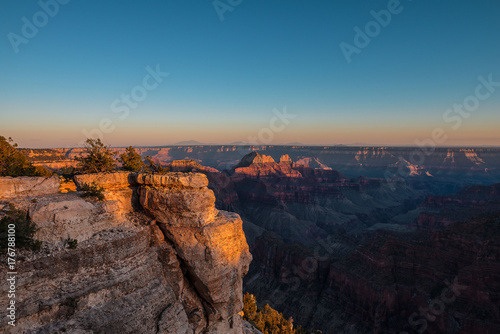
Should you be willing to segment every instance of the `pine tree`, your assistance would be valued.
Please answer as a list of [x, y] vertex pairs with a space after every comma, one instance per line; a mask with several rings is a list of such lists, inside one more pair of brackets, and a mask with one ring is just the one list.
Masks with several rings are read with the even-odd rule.
[[86, 140], [84, 154], [77, 157], [75, 159], [78, 163], [78, 168], [80, 173], [88, 173], [111, 172], [116, 169], [116, 163], [113, 157], [115, 153], [110, 150], [109, 146], [105, 146], [100, 139], [92, 139], [90, 138]]
[[137, 172], [142, 171], [145, 165], [140, 154], [138, 154], [132, 146], [129, 146], [126, 150], [126, 152], [120, 155], [119, 159], [122, 164], [123, 168], [128, 171], [133, 171]]
[[49, 177], [53, 174], [47, 169], [40, 166], [34, 166], [25, 155], [17, 150], [17, 146], [10, 137], [7, 139], [0, 135], [0, 176], [10, 176], [14, 177], [19, 176], [40, 176]]

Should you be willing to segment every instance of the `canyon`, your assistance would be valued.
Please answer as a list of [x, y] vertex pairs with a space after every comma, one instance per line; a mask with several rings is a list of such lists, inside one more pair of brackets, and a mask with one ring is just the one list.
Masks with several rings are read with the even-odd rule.
[[[262, 305], [267, 304], [285, 314], [293, 316], [296, 323], [328, 333], [417, 333], [424, 330], [429, 333], [494, 333], [500, 331], [500, 316], [498, 305], [500, 294], [500, 251], [498, 247], [500, 210], [499, 184], [488, 186], [466, 186], [455, 194], [435, 195], [430, 187], [420, 187], [414, 182], [361, 177], [350, 178], [335, 170], [316, 165], [314, 169], [292, 160], [287, 154], [275, 161], [272, 157], [253, 152], [243, 157], [231, 170], [220, 172], [205, 168], [195, 161], [175, 161], [170, 164], [173, 168], [206, 173], [217, 198], [217, 206], [240, 214], [253, 258], [249, 273], [245, 278], [245, 290], [255, 295]], [[446, 300], [454, 302], [444, 303], [439, 299], [442, 290]]]
[[[172, 171], [168, 175], [203, 175], [202, 188], [196, 180], [196, 192], [183, 189], [191, 181], [165, 181], [169, 177], [145, 176], [110, 182], [104, 212], [127, 212], [146, 220], [142, 224], [155, 231], [154, 236], [173, 246], [187, 286], [197, 294], [199, 302], [191, 302], [194, 297], [180, 297], [190, 329], [210, 328], [218, 318], [223, 329], [231, 328], [230, 313], [238, 309], [220, 305], [217, 300], [239, 301], [222, 293], [208, 294], [205, 289], [218, 289], [210, 274], [202, 284], [196, 283], [209, 268], [192, 262], [204, 262], [198, 243], [215, 247], [210, 241], [211, 236], [232, 244], [217, 227], [220, 221], [226, 222], [241, 217], [245, 243], [253, 257], [251, 262], [239, 250], [244, 246], [233, 246], [217, 251], [232, 264], [232, 253], [240, 254], [241, 269], [217, 274], [231, 280], [238, 291], [242, 288], [256, 296], [260, 305], [268, 304], [304, 327], [320, 329], [325, 333], [493, 333], [500, 332], [500, 264], [499, 239], [500, 195], [500, 150], [496, 148], [436, 148], [428, 155], [418, 148], [378, 147], [207, 146], [200, 145], [136, 149], [143, 156], [149, 155]], [[24, 152], [37, 164], [55, 168], [72, 164], [72, 158], [81, 153], [79, 148]], [[93, 180], [92, 176], [76, 176], [76, 185]], [[73, 239], [85, 232], [71, 232], [71, 227], [65, 225], [64, 229]], [[196, 232], [207, 223], [211, 227], [203, 237]], [[234, 277], [241, 276], [248, 270], [241, 287]], [[424, 160], [415, 163], [420, 151]], [[189, 206], [193, 211], [189, 214], [184, 212]], [[239, 320], [235, 320], [235, 328], [240, 328]]]
[[[168, 164], [175, 160], [192, 159], [205, 166], [214, 168], [220, 171], [229, 170], [238, 163], [246, 154], [257, 151], [278, 161], [282, 155], [288, 155], [295, 162], [314, 168], [331, 168], [340, 172], [349, 177], [400, 178], [424, 185], [442, 193], [454, 192], [468, 184], [491, 184], [500, 179], [500, 149], [496, 147], [437, 147], [430, 145], [424, 147], [334, 146], [292, 146], [270, 145], [195, 145], [186, 146], [137, 147], [136, 151], [144, 157], [148, 155], [162, 164]], [[73, 164], [74, 157], [82, 153], [83, 148], [57, 148], [59, 149], [34, 150], [26, 149], [22, 150], [30, 159], [38, 164], [54, 168], [58, 168]], [[126, 148], [112, 148], [120, 155]], [[439, 182], [439, 189], [433, 184]]]

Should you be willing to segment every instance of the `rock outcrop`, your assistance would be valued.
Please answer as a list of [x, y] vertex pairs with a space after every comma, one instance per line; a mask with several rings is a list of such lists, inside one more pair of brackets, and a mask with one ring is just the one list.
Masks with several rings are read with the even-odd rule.
[[48, 194], [53, 194], [59, 191], [60, 182], [57, 176], [47, 178], [43, 177], [0, 177], [0, 199], [3, 199], [19, 197], [31, 197]]
[[[203, 174], [170, 173], [163, 176], [128, 173], [82, 175], [74, 178], [77, 186], [94, 182], [104, 187], [106, 200], [102, 202], [90, 199], [84, 200], [76, 193], [39, 195], [35, 201], [27, 201], [22, 195], [8, 200], [28, 210], [30, 219], [39, 227], [34, 237], [42, 242], [42, 250], [37, 252], [19, 249], [16, 267], [16, 326], [11, 328], [6, 317], [0, 318], [0, 331], [12, 333], [164, 333], [170, 334], [213, 333], [242, 334], [244, 329], [239, 313], [242, 308], [242, 279], [248, 270], [251, 258], [238, 214], [215, 210], [213, 193], [206, 188], [208, 181]], [[1, 294], [0, 303], [5, 306], [9, 301], [6, 294]], [[0, 280], [7, 280], [7, 271], [1, 271]], [[75, 239], [72, 247], [67, 247], [70, 239]]]
[[[207, 323], [217, 329], [214, 333], [232, 333], [228, 325], [232, 322], [239, 321], [236, 315], [243, 308], [242, 295], [242, 279], [247, 272], [251, 261], [251, 257], [242, 227], [242, 222], [237, 214], [215, 210], [215, 197], [212, 191], [207, 189], [208, 180], [204, 174], [173, 174], [174, 176], [159, 177], [147, 175], [139, 175], [138, 180], [145, 185], [139, 189], [140, 201], [143, 208], [157, 219], [157, 224], [169, 240], [173, 242], [174, 248], [185, 267], [197, 293], [202, 299], [204, 310], [196, 310], [205, 316]], [[231, 285], [231, 289], [226, 288]]]
[[290, 158], [284, 155], [281, 159], [279, 163], [276, 163], [272, 157], [260, 154], [257, 152], [252, 152], [243, 157], [239, 163], [233, 167], [234, 175], [242, 178], [251, 177], [255, 178], [276, 176], [283, 177], [292, 177], [299, 178], [303, 176], [300, 173], [292, 168], [292, 164]]
[[183, 159], [185, 160], [175, 160], [169, 164], [168, 165], [168, 169], [169, 167], [171, 171], [176, 172], [195, 172], [214, 173], [218, 172], [218, 170], [214, 168], [201, 165], [201, 164], [193, 160], [187, 159]]
[[241, 168], [244, 167], [248, 167], [253, 164], [271, 163], [275, 163], [275, 161], [271, 156], [263, 155], [255, 151], [244, 156], [237, 165], [235, 165], [233, 169]]

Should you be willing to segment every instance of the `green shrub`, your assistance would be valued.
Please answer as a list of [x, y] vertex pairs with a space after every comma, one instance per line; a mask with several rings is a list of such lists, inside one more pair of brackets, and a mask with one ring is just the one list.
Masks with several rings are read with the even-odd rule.
[[113, 172], [116, 168], [116, 163], [113, 157], [115, 152], [111, 151], [109, 147], [104, 145], [100, 139], [92, 139], [90, 138], [86, 140], [84, 154], [74, 158], [78, 164], [78, 171], [83, 174], [91, 173], [108, 172]]
[[265, 334], [316, 334], [322, 332], [314, 330], [309, 331], [299, 326], [294, 329], [293, 326], [293, 320], [291, 317], [287, 320], [282, 314], [272, 308], [267, 304], [260, 308], [257, 307], [257, 300], [252, 294], [246, 293], [243, 298], [244, 306], [243, 311], [244, 313], [243, 318], [255, 327]]
[[67, 182], [72, 181], [74, 176], [76, 172], [76, 170], [74, 167], [70, 166], [66, 166], [64, 167], [63, 167], [58, 170], [58, 174], [62, 176], [65, 180]]
[[4, 217], [0, 218], [0, 248], [3, 250], [7, 249], [8, 243], [8, 235], [9, 225], [11, 224], [15, 225], [15, 248], [28, 248], [36, 251], [41, 248], [41, 242], [33, 239], [33, 237], [36, 231], [36, 226], [29, 218], [27, 212], [15, 208], [15, 206], [10, 203], [9, 208]]
[[50, 177], [53, 173], [41, 166], [34, 166], [23, 153], [17, 150], [17, 146], [10, 137], [7, 139], [0, 135], [0, 176], [10, 176], [14, 177], [21, 176], [35, 176]]
[[104, 193], [104, 189], [103, 187], [98, 185], [98, 184], [94, 182], [91, 184], [84, 183], [81, 188], [83, 192], [80, 197], [92, 197], [96, 198], [102, 202], [105, 198]]
[[66, 238], [65, 242], [69, 249], [76, 249], [78, 244], [78, 243], [77, 239]]
[[126, 150], [126, 152], [120, 155], [119, 159], [122, 164], [123, 168], [128, 171], [133, 171], [137, 172], [142, 171], [145, 165], [140, 154], [138, 154], [132, 146], [129, 146]]

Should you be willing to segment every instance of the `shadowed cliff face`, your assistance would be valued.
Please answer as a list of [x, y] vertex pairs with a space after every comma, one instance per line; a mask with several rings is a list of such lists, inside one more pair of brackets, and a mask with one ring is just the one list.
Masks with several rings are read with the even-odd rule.
[[[300, 173], [301, 177], [289, 177], [290, 173], [280, 164], [266, 162], [235, 169], [231, 177], [242, 207], [234, 206], [245, 220], [262, 228], [255, 238], [251, 238], [251, 250], [254, 257], [251, 270], [246, 279], [246, 290], [282, 312], [292, 315], [296, 322], [331, 333], [345, 332], [372, 333], [426, 332], [431, 333], [463, 333], [498, 332], [500, 328], [500, 312], [497, 305], [500, 295], [500, 248], [498, 248], [500, 207], [498, 185], [466, 187], [455, 195], [426, 197], [421, 204], [398, 211], [393, 206], [404, 209], [405, 186], [390, 192], [383, 180], [365, 179], [352, 180], [330, 170], [312, 169], [291, 164], [290, 168]], [[355, 219], [341, 220], [348, 211]], [[327, 228], [336, 223], [343, 228]]]
[[[84, 200], [74, 193], [31, 196], [7, 194], [9, 201], [26, 210], [38, 229], [35, 238], [43, 241], [42, 251], [36, 253], [20, 249], [17, 265], [16, 327], [8, 326], [6, 317], [0, 318], [0, 329], [13, 333], [51, 333], [55, 332], [82, 333], [243, 333], [242, 320], [238, 314], [242, 308], [242, 280], [248, 269], [251, 258], [238, 214], [215, 210], [213, 193], [206, 188], [208, 180], [203, 174], [183, 173], [170, 173], [164, 176], [123, 173], [79, 175], [74, 180], [78, 186], [95, 181], [105, 188], [105, 201]], [[69, 249], [64, 241], [69, 238], [78, 240], [77, 249]], [[7, 295], [1, 295], [1, 305], [8, 305]], [[6, 280], [6, 271], [2, 271], [0, 279]], [[8, 182], [27, 182], [22, 180]]]
[[352, 331], [359, 333], [482, 333], [496, 333], [500, 331], [500, 311], [498, 302], [500, 297], [500, 212], [493, 212], [472, 219], [463, 223], [457, 223], [442, 231], [434, 233], [429, 237], [405, 236], [380, 231], [368, 242], [341, 259], [329, 256], [328, 248], [313, 250], [299, 245], [287, 244], [267, 232], [257, 239], [252, 250], [255, 268], [249, 273], [246, 288], [286, 314], [291, 314], [296, 321], [321, 329], [326, 333], [342, 333]]
[[453, 223], [470, 219], [480, 214], [500, 210], [500, 183], [489, 186], [468, 186], [453, 195], [441, 196], [428, 196], [418, 209], [420, 213], [417, 219], [416, 224], [419, 229], [432, 231], [437, 229], [441, 229]]
[[[500, 320], [497, 302], [500, 295], [498, 237], [498, 185], [468, 187], [455, 195], [441, 196], [423, 196], [428, 191], [416, 190], [404, 182], [390, 183], [382, 179], [364, 178], [349, 178], [336, 171], [299, 165], [285, 157], [279, 161], [255, 153], [248, 156], [229, 173], [207, 173], [219, 206], [238, 212], [242, 217], [254, 260], [245, 281], [245, 289], [255, 295], [262, 304], [267, 303], [285, 314], [293, 316], [297, 324], [320, 329], [325, 333], [417, 333], [424, 330], [428, 333], [461, 333], [498, 332]], [[439, 218], [447, 223], [424, 226], [420, 223], [425, 215]]]

